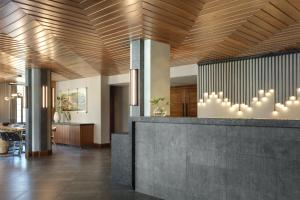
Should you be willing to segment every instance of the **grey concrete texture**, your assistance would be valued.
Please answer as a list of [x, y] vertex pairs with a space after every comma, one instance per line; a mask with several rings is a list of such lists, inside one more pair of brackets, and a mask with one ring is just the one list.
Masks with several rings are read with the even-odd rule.
[[155, 122], [135, 121], [135, 183], [136, 191], [165, 199], [181, 199], [222, 200], [300, 200], [300, 128], [288, 128], [253, 126], [211, 125], [183, 123], [179, 124], [173, 123], [165, 123]]
[[131, 186], [131, 168], [131, 153], [128, 147], [131, 145], [128, 134], [120, 133], [122, 134], [112, 134], [112, 147], [111, 151], [112, 157], [112, 182], [114, 183], [121, 184], [129, 186]]
[[214, 125], [221, 126], [219, 125], [230, 126], [236, 126], [257, 127], [268, 127], [289, 128], [300, 128], [300, 120], [296, 120], [274, 119], [240, 119], [232, 118], [234, 119], [224, 118], [199, 118], [183, 117], [185, 118], [179, 117], [133, 117], [132, 116], [131, 121], [135, 122], [156, 123], [162, 123], [181, 124]]

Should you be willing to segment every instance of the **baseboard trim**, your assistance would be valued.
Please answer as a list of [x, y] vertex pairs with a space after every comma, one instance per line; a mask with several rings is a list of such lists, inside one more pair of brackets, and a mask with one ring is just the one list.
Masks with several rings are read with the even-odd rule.
[[52, 154], [52, 150], [47, 150], [49, 151], [38, 151], [30, 152], [26, 152], [26, 157], [29, 158], [43, 157], [47, 156], [51, 156]]
[[93, 147], [96, 148], [110, 148], [111, 144], [110, 146], [110, 143], [106, 143], [102, 144], [94, 143]]

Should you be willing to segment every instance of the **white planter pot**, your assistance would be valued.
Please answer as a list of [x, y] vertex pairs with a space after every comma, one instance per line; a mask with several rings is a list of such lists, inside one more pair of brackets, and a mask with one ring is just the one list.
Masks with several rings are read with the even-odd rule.
[[60, 121], [60, 115], [57, 111], [56, 113], [55, 111], [53, 119], [55, 123], [56, 121], [56, 123]]

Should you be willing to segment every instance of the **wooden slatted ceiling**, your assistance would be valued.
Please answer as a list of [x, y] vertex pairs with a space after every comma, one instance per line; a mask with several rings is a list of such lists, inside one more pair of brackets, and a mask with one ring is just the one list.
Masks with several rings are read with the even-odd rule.
[[[236, 56], [243, 54], [243, 52], [251, 48], [256, 49], [258, 44], [273, 37], [282, 30], [300, 21], [300, 12], [292, 4], [287, 1], [277, 1], [273, 0], [268, 2], [263, 8], [256, 12], [250, 17], [234, 31], [221, 42], [216, 45], [213, 50], [213, 54], [210, 52], [204, 56], [203, 60], [217, 59]], [[283, 42], [286, 38], [282, 38]]]
[[228, 0], [226, 1], [212, 1], [205, 4], [203, 9], [197, 19], [195, 24], [190, 32], [181, 45], [176, 51], [173, 55], [173, 65], [188, 64], [189, 60], [198, 61], [203, 59], [206, 54], [211, 54], [215, 45], [221, 42], [234, 31], [238, 27], [242, 24], [246, 22], [249, 17], [259, 10], [265, 5], [267, 1], [263, 0], [249, 1], [247, 0], [241, 1], [238, 3], [234, 0]]
[[300, 0], [194, 0], [58, 0], [1, 0], [0, 7], [0, 79], [6, 78], [15, 74], [23, 74], [26, 66], [51, 68], [55, 73], [53, 77], [56, 80], [70, 79], [91, 76], [98, 74], [110, 75], [127, 72], [129, 67], [129, 40], [137, 38], [149, 38], [171, 44], [171, 57], [172, 66], [186, 64], [191, 64], [200, 61], [220, 59], [230, 57], [282, 50], [293, 48], [299, 48], [300, 16]]
[[113, 0], [109, 1], [83, 1], [80, 5], [95, 28], [103, 43], [107, 52], [115, 64], [114, 68], [121, 73], [127, 73], [129, 66], [129, 40], [142, 37], [142, 29], [141, 24], [142, 20], [141, 4], [139, 0]]
[[[265, 48], [263, 45], [259, 46], [263, 41], [268, 40], [276, 36], [276, 34], [289, 28], [289, 27], [299, 23], [299, 1], [295, 0], [272, 0], [266, 1], [262, 0], [252, 1], [248, 0], [238, 4], [234, 1], [224, 1], [224, 5], [218, 4], [214, 1], [206, 4], [197, 21], [190, 34], [182, 44], [181, 46], [173, 56], [174, 64], [183, 64], [186, 58], [187, 62], [196, 56], [199, 61], [204, 61], [220, 59], [244, 55], [251, 55], [256, 54]], [[296, 48], [300, 48], [294, 45], [288, 46], [287, 44], [284, 49], [277, 47], [278, 42], [273, 44], [273, 48], [269, 48], [267, 52], [287, 49], [291, 47]], [[291, 37], [287, 37], [283, 36], [279, 39], [277, 35], [277, 40], [287, 41], [288, 40], [292, 43]], [[213, 24], [208, 24], [210, 23], [208, 15], [213, 14]], [[190, 49], [190, 52], [186, 52], [182, 53], [181, 49]], [[215, 7], [214, 11], [208, 7]], [[222, 6], [223, 10], [217, 7], [218, 6]], [[196, 28], [200, 22], [199, 29]], [[208, 29], [207, 24], [212, 27]], [[204, 12], [209, 10], [211, 12]], [[196, 29], [194, 33], [192, 32]]]

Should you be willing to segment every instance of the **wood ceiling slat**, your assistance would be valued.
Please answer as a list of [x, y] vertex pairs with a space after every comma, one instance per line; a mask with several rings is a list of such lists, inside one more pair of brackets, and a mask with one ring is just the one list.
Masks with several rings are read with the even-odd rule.
[[16, 11], [20, 8], [11, 2], [7, 2], [1, 6], [0, 11], [0, 19], [7, 17], [7, 16]]
[[[148, 4], [145, 4], [143, 5], [144, 9], [144, 15], [150, 17], [150, 18], [154, 18], [158, 20], [164, 21], [167, 23], [172, 24], [181, 28], [185, 30], [189, 30], [194, 24], [194, 21], [188, 20], [185, 18], [178, 17], [178, 16], [168, 12], [160, 11], [160, 8], [154, 7], [152, 5]], [[153, 9], [154, 8], [156, 9]]]
[[141, 22], [141, 12], [140, 12], [136, 10], [131, 10], [133, 11], [128, 12], [125, 14], [115, 12], [113, 13], [108, 14], [105, 18], [99, 18], [93, 21], [92, 21], [94, 25], [97, 29], [102, 29], [108, 26], [110, 26], [110, 24], [113, 24], [119, 21], [123, 21], [123, 23], [128, 24], [135, 24], [136, 21]]
[[283, 12], [288, 16], [296, 21], [298, 21], [300, 18], [299, 11], [294, 7], [287, 1], [284, 1], [272, 0], [271, 3], [275, 7]]
[[288, 15], [280, 10], [272, 4], [269, 4], [272, 6], [268, 6], [263, 9], [263, 10], [267, 12], [275, 18], [283, 23], [287, 25], [290, 24], [295, 23], [296, 21]]
[[16, 2], [18, 6], [24, 10], [29, 10], [34, 12], [38, 12], [46, 14], [59, 16], [71, 20], [75, 18], [76, 20], [77, 21], [85, 24], [86, 22], [87, 24], [86, 17], [86, 16], [76, 10], [73, 10], [65, 9], [63, 4], [58, 4], [62, 7], [56, 7], [52, 5], [51, 1], [35, 2], [34, 1], [24, 0], [14, 0], [14, 2]]
[[136, 6], [135, 4], [139, 3], [139, 0], [124, 1], [120, 0], [112, 0], [108, 1], [103, 1], [85, 10], [89, 17], [94, 20], [94, 19], [98, 19], [100, 16], [104, 16], [112, 12], [126, 12], [127, 9], [131, 10], [130, 9], [130, 8], [132, 5]]
[[175, 14], [181, 17], [186, 18], [192, 21], [198, 16], [193, 14], [192, 14], [189, 12], [180, 8], [180, 7], [175, 6], [165, 2], [157, 0], [143, 0], [144, 3], [146, 3], [154, 5], [155, 7], [159, 7], [163, 9], [166, 12], [170, 12]]
[[173, 0], [161, 0], [176, 7], [178, 7], [187, 12], [191, 13], [195, 16], [198, 16], [200, 10], [203, 8], [204, 2], [198, 0], [196, 1], [189, 1]]
[[262, 11], [262, 12], [257, 13], [256, 16], [257, 17], [261, 19], [263, 19], [273, 26], [278, 28], [279, 29], [283, 29], [287, 27], [288, 26], [284, 23], [283, 23], [277, 19], [275, 18], [271, 15], [263, 10]]
[[45, 19], [51, 21], [63, 22], [70, 25], [77, 26], [88, 29], [92, 30], [90, 25], [85, 23], [81, 23], [77, 21], [75, 20], [77, 19], [72, 19], [60, 17], [56, 15], [45, 14], [45, 11], [44, 13], [31, 11], [29, 10], [24, 10], [26, 13], [39, 19]]
[[280, 30], [280, 29], [272, 25], [271, 25], [265, 21], [255, 16], [253, 16], [253, 17], [249, 19], [249, 22], [253, 23], [251, 24], [256, 24], [260, 27], [266, 30], [267, 30], [272, 33]]
[[62, 22], [54, 21], [50, 21], [46, 19], [39, 18], [35, 20], [40, 23], [42, 25], [48, 27], [55, 27], [63, 30], [66, 29], [72, 29], [77, 32], [81, 32], [86, 34], [84, 35], [88, 35], [92, 36], [97, 37], [99, 36], [95, 33], [93, 32], [90, 32], [85, 28], [80, 27], [72, 25]]
[[129, 46], [130, 40], [140, 38], [147, 38], [171, 44], [171, 64], [189, 64], [204, 60], [219, 59], [243, 55], [250, 55], [261, 52], [268, 52], [276, 50], [285, 50], [289, 48], [300, 48], [299, 34], [300, 30], [300, 1], [296, 0], [188, 0], [184, 1], [178, 0], [90, 0], [1, 0], [0, 5], [0, 52], [5, 52], [4, 56], [0, 56], [5, 65], [10, 67], [13, 73], [24, 71], [24, 63], [31, 65], [51, 68], [54, 72], [56, 80], [89, 76], [99, 73], [110, 75], [128, 71], [129, 63]]
[[18, 9], [18, 10], [15, 11], [9, 15], [4, 17], [4, 18], [1, 19], [0, 29], [2, 29], [11, 24], [15, 22], [16, 22], [24, 17], [25, 17], [25, 13]]
[[81, 11], [81, 9], [76, 6], [78, 4], [67, 5], [69, 4], [64, 4], [62, 0], [56, 2], [52, 0], [45, 1], [45, 0], [14, 0], [12, 1], [20, 4], [24, 4], [31, 5], [31, 6], [47, 10], [52, 10], [58, 12], [60, 12], [66, 14], [66, 11], [69, 15], [73, 16], [77, 16], [81, 17], [85, 16]]

